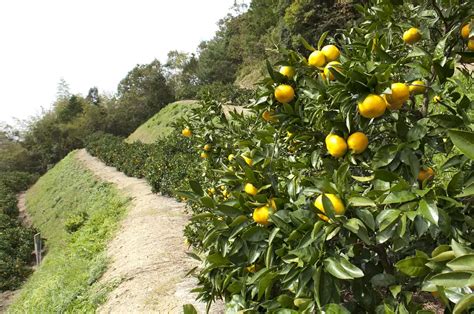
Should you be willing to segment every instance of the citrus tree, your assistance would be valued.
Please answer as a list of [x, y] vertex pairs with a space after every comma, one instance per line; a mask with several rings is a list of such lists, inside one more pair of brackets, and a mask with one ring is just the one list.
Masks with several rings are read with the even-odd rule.
[[204, 267], [199, 273], [198, 297], [211, 303], [218, 298], [225, 299], [230, 310], [284, 313], [324, 311], [334, 313], [355, 312], [400, 313], [417, 312], [429, 300], [457, 314], [474, 305], [473, 205], [474, 201], [474, 107], [472, 91], [472, 69], [474, 25], [472, 18], [473, 6], [470, 1], [426, 1], [422, 2], [378, 0], [367, 6], [356, 6], [363, 17], [353, 28], [339, 31], [333, 39], [324, 34], [313, 44], [301, 39], [308, 51], [307, 56], [281, 48], [281, 61], [268, 65], [269, 76], [260, 83], [250, 116], [234, 114], [227, 118], [216, 103], [207, 103], [187, 121], [182, 134], [199, 142], [197, 153], [203, 157], [205, 179], [191, 182], [192, 191], [181, 194], [190, 200], [194, 213], [187, 235], [204, 261]]

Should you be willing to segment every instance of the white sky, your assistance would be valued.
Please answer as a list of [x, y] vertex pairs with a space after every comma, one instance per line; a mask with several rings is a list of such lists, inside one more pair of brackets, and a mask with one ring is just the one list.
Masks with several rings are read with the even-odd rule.
[[63, 77], [69, 85], [71, 93], [87, 94], [90, 87], [97, 86], [100, 92], [114, 92], [120, 80], [137, 64], [150, 63], [155, 57], [164, 63], [168, 51], [175, 50], [194, 52], [201, 41], [212, 38], [217, 28], [216, 23], [229, 12], [235, 0], [36, 0], [0, 0], [0, 122], [13, 123], [13, 117], [24, 119], [39, 113], [41, 107], [49, 108], [55, 99], [58, 81]]

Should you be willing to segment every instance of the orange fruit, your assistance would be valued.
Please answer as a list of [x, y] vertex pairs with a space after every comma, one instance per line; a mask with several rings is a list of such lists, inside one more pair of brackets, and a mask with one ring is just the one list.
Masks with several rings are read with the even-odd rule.
[[287, 103], [291, 102], [294, 98], [295, 97], [295, 93], [293, 87], [289, 85], [283, 84], [278, 86], [277, 86], [274, 92], [275, 97], [277, 101], [284, 104]]
[[469, 38], [470, 31], [470, 27], [469, 23], [465, 24], [461, 29], [461, 34], [462, 38], [467, 39]]
[[355, 132], [348, 137], [347, 142], [348, 148], [355, 154], [359, 154], [363, 152], [368, 146], [368, 139], [366, 135], [364, 133], [360, 132]]
[[288, 66], [282, 66], [278, 72], [285, 76], [291, 79], [295, 76], [296, 73], [294, 67]]
[[327, 62], [329, 62], [334, 61], [338, 59], [340, 55], [340, 52], [338, 48], [334, 45], [325, 45], [321, 50], [321, 51], [324, 55]]
[[318, 50], [316, 50], [311, 53], [308, 59], [308, 63], [310, 66], [317, 67], [321, 67], [325, 65], [326, 63], [326, 58], [323, 52]]
[[258, 190], [253, 184], [249, 183], [247, 183], [244, 188], [244, 191], [248, 194], [253, 196], [257, 195], [258, 191]]
[[250, 158], [246, 156], [242, 156], [242, 157], [247, 164], [248, 166], [252, 166], [253, 164], [253, 160]]
[[200, 157], [204, 159], [207, 159], [209, 157], [207, 153], [205, 152], [201, 152]]
[[182, 135], [185, 137], [191, 137], [192, 135], [192, 133], [190, 129], [188, 128], [186, 128], [182, 130]]
[[341, 157], [346, 153], [347, 149], [347, 145], [345, 140], [341, 137], [337, 135], [333, 134], [329, 134], [326, 138], [325, 141], [326, 147], [330, 155], [331, 155], [336, 158]]
[[322, 72], [324, 71], [320, 72], [321, 77], [323, 81], [326, 81], [327, 78], [324, 72]]
[[203, 148], [204, 151], [210, 151], [212, 147], [211, 144], [205, 144]]
[[277, 210], [277, 206], [274, 198], [271, 198], [269, 202], [270, 207], [274, 210]]
[[387, 105], [385, 101], [381, 96], [373, 94], [369, 94], [363, 101], [358, 104], [358, 108], [361, 115], [362, 116], [366, 118], [375, 118], [379, 117], [383, 115], [386, 109]]
[[428, 168], [424, 168], [420, 169], [417, 179], [418, 179], [418, 181], [422, 182], [426, 180], [429, 180], [433, 178], [435, 174], [432, 168], [430, 167], [426, 167]]
[[257, 271], [256, 266], [257, 265], [253, 264], [251, 265], [247, 267], [246, 266], [246, 270], [250, 273], [255, 273]]
[[432, 100], [434, 103], [438, 103], [441, 102], [441, 97], [439, 96], [434, 96]]
[[388, 96], [389, 95], [383, 94], [381, 96], [384, 100], [388, 109], [393, 110], [397, 110], [401, 108], [403, 106], [404, 102], [394, 102], [392, 99], [392, 103], [389, 103], [388, 98], [387, 100]]
[[319, 218], [326, 222], [329, 222], [329, 217], [328, 217], [325, 215], [321, 214], [317, 214]]
[[423, 81], [419, 80], [414, 80], [409, 86], [409, 92], [414, 95], [423, 94], [426, 90], [426, 85]]
[[417, 42], [421, 39], [421, 32], [416, 28], [411, 28], [409, 29], [403, 33], [403, 41], [408, 44], [413, 44]]
[[[343, 215], [345, 212], [345, 207], [341, 199], [337, 196], [333, 194], [324, 194], [330, 201], [336, 215]], [[317, 209], [324, 213], [326, 213], [326, 212], [323, 205], [323, 195], [319, 195], [317, 199], [315, 200], [314, 205]]]
[[252, 216], [254, 221], [257, 223], [264, 225], [268, 225], [269, 223], [268, 219], [272, 213], [272, 211], [269, 207], [265, 206], [261, 206], [263, 207], [256, 208], [254, 211]]
[[333, 74], [330, 70], [331, 68], [336, 69], [339, 73], [341, 70], [341, 66], [340, 68], [341, 63], [336, 61], [332, 61], [327, 64], [324, 69], [324, 75], [331, 81], [335, 79], [334, 75]]
[[267, 110], [262, 113], [262, 117], [265, 121], [269, 122], [273, 122], [277, 121], [277, 118], [273, 116], [273, 111], [269, 111]]
[[469, 39], [468, 44], [468, 48], [470, 51], [474, 51], [474, 38], [470, 38], [472, 39]]
[[386, 95], [388, 103], [398, 104], [402, 104], [408, 100], [409, 98], [410, 93], [409, 88], [406, 84], [402, 83], [392, 83], [391, 86], [391, 94]]

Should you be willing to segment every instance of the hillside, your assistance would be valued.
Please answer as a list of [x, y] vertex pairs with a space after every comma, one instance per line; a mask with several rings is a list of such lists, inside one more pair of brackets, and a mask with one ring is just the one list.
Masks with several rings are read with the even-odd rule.
[[26, 206], [32, 222], [44, 238], [47, 252], [41, 265], [23, 286], [19, 296], [8, 310], [12, 312], [65, 312], [73, 310], [91, 311], [104, 301], [107, 292], [113, 287], [109, 284], [105, 285], [96, 283], [108, 265], [105, 251], [107, 244], [114, 235], [121, 220], [129, 204], [129, 200], [118, 193], [117, 189], [110, 184], [96, 179], [93, 174], [82, 166], [75, 158], [76, 152], [73, 152], [41, 178], [26, 194]]
[[198, 101], [192, 100], [183, 100], [172, 103], [168, 105], [139, 127], [127, 138], [127, 142], [133, 142], [138, 141], [149, 144], [155, 142], [158, 138], [162, 138], [170, 134], [172, 130], [171, 123], [181, 117], [193, 107], [197, 106]]

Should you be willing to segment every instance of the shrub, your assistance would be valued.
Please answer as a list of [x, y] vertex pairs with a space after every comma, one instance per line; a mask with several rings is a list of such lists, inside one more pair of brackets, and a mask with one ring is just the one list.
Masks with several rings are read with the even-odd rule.
[[32, 260], [33, 242], [33, 236], [36, 232], [32, 229], [20, 226], [17, 220], [0, 213], [0, 291], [11, 290], [18, 288], [23, 281], [31, 272], [30, 264]]
[[71, 216], [66, 220], [65, 224], [65, 228], [68, 233], [73, 233], [80, 229], [81, 228], [87, 220], [88, 216], [87, 212], [81, 212]]
[[31, 254], [33, 250], [33, 241], [34, 229], [21, 226], [17, 218], [18, 214], [17, 197], [17, 193], [24, 190], [36, 180], [36, 176], [28, 173], [20, 172], [2, 172], [0, 179], [0, 291], [8, 290], [17, 288], [21, 283], [30, 273]]
[[[269, 77], [262, 82], [253, 109], [255, 116], [247, 117], [236, 115], [229, 121], [222, 115], [218, 103], [209, 102], [186, 123], [195, 140], [213, 145], [212, 153], [202, 163], [207, 175], [201, 182], [191, 182], [192, 191], [180, 194], [189, 198], [195, 214], [186, 230], [189, 240], [203, 256], [204, 267], [198, 274], [200, 298], [210, 303], [222, 297], [236, 310], [263, 312], [333, 312], [406, 313], [422, 310], [423, 300], [437, 294], [448, 311], [460, 312], [472, 306], [474, 269], [472, 265], [474, 168], [473, 99], [456, 86], [453, 69], [459, 69], [459, 75], [469, 76], [459, 59], [473, 55], [459, 36], [459, 29], [473, 10], [468, 1], [395, 5], [395, 1], [377, 1], [376, 5], [356, 8], [364, 18], [357, 27], [341, 32], [337, 41], [322, 35], [318, 43], [318, 50], [326, 43], [336, 44], [342, 52], [339, 65], [325, 70], [309, 66], [305, 56], [293, 51], [282, 50], [282, 60], [274, 65], [292, 65], [297, 72], [294, 78], [285, 77], [268, 65]], [[297, 97], [286, 97], [284, 105], [275, 99], [274, 90], [280, 84], [291, 85]], [[403, 32], [414, 26], [421, 28], [421, 41], [417, 44], [415, 38], [402, 42]], [[416, 79], [427, 85], [422, 92], [405, 93]], [[361, 131], [368, 137], [368, 148], [359, 140], [353, 142], [348, 136]], [[343, 140], [332, 141], [330, 134]], [[257, 189], [245, 188], [250, 183]], [[314, 51], [308, 42], [304, 45]]]
[[184, 140], [176, 131], [165, 138], [160, 139], [153, 144], [144, 144], [139, 142], [135, 142], [131, 144], [124, 142], [123, 139], [107, 134], [98, 134], [90, 138], [88, 142], [87, 149], [91, 154], [99, 158], [107, 164], [114, 167], [128, 175], [140, 178], [144, 178], [148, 181], [155, 192], [160, 192], [167, 195], [175, 195], [175, 191], [188, 187], [188, 178], [195, 178], [200, 176], [199, 163], [199, 159], [192, 142]]

